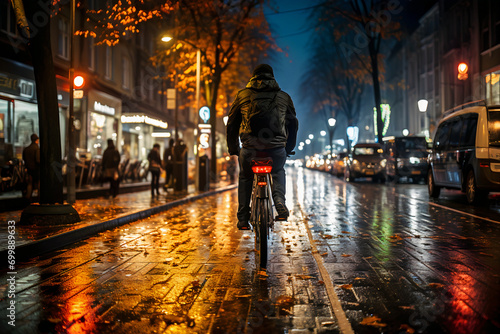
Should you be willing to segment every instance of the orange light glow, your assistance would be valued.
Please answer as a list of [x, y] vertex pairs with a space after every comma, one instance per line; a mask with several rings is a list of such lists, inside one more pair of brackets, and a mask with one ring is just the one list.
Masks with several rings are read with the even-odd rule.
[[85, 84], [85, 80], [82, 75], [78, 75], [74, 77], [74, 87], [75, 89], [79, 89], [83, 87]]
[[458, 65], [458, 71], [460, 74], [464, 74], [467, 73], [468, 69], [468, 67], [466, 63], [463, 62]]
[[466, 63], [462, 62], [458, 65], [458, 79], [461, 80], [466, 80], [468, 77], [468, 66]]

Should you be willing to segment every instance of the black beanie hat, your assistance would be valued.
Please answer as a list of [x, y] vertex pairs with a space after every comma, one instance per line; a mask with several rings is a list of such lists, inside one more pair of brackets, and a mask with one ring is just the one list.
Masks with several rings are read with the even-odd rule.
[[273, 70], [271, 66], [267, 64], [259, 64], [253, 71], [252, 76], [255, 76], [259, 74], [268, 73], [272, 75], [274, 78], [274, 75]]

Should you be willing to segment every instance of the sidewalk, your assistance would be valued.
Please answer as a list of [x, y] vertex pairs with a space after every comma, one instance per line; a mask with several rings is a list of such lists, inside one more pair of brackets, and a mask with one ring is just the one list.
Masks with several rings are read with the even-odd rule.
[[[204, 192], [196, 191], [194, 186], [190, 186], [187, 192], [175, 192], [171, 189], [166, 192], [162, 190], [160, 196], [152, 198], [149, 189], [137, 192], [121, 194], [113, 200], [103, 196], [90, 199], [78, 199], [73, 206], [80, 215], [81, 222], [70, 225], [60, 225], [32, 226], [16, 225], [16, 245], [15, 249], [17, 261], [22, 261], [76, 242], [103, 231], [137, 220], [142, 219], [168, 209], [200, 198], [236, 188], [237, 185], [222, 181], [216, 184], [212, 184], [209, 191]], [[0, 258], [6, 258], [7, 254], [8, 221], [19, 222], [22, 210], [13, 211], [0, 213]]]
[[[11, 211], [24, 209], [28, 204], [26, 200], [22, 198], [22, 194], [20, 190], [18, 191], [11, 191], [3, 193], [0, 193], [0, 213]], [[76, 189], [76, 199], [86, 199], [104, 196], [109, 193], [109, 187], [108, 183], [104, 183], [102, 186], [96, 185], [82, 187]], [[120, 183], [120, 194], [130, 193], [131, 192], [136, 192], [140, 190], [146, 190], [150, 189], [150, 183], [149, 181], [142, 182]], [[67, 193], [66, 188], [64, 188], [64, 196], [66, 199]]]

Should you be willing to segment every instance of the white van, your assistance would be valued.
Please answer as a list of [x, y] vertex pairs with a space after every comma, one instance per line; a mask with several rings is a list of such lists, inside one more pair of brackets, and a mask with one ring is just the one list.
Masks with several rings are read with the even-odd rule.
[[475, 101], [455, 108], [446, 112], [437, 127], [431, 152], [428, 157], [428, 171], [427, 175], [429, 196], [438, 198], [442, 187], [461, 189], [466, 195], [468, 203], [477, 204], [486, 201], [489, 191], [500, 191], [500, 106], [487, 106], [484, 101]]

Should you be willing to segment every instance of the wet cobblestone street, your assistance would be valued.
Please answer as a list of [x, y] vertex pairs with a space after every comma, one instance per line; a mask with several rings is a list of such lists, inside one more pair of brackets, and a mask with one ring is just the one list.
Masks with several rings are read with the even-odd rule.
[[[10, 327], [2, 317], [1, 333], [341, 333], [491, 333], [500, 330], [500, 260], [500, 215], [496, 213], [496, 201], [491, 199], [488, 209], [449, 208], [447, 201], [455, 199], [456, 193], [444, 194], [441, 202], [428, 202], [425, 185], [385, 185], [368, 182], [346, 183], [330, 175], [303, 169], [288, 169], [287, 204], [291, 210], [289, 222], [277, 223], [271, 236], [269, 265], [265, 273], [256, 268], [253, 233], [236, 230], [237, 191], [233, 190], [201, 199], [154, 216], [107, 231], [61, 250], [43, 255], [18, 265], [16, 287], [16, 328]], [[1, 310], [8, 308], [6, 273], [4, 269], [1, 273]]]

